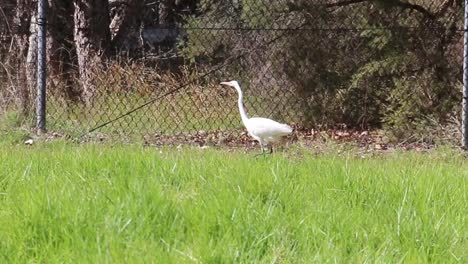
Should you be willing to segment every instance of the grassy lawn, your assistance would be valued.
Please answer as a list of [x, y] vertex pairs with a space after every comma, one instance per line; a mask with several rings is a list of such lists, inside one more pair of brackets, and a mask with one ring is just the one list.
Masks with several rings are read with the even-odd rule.
[[0, 148], [0, 262], [5, 263], [218, 263], [284, 263], [415, 262], [468, 262], [468, 256], [468, 161], [455, 151], [441, 150], [424, 154], [410, 152], [363, 158], [353, 153], [314, 155], [303, 149], [293, 148], [266, 158], [253, 158], [253, 154], [223, 149], [165, 149], [145, 148], [134, 145], [77, 145], [61, 142], [35, 144], [31, 147], [4, 144]]

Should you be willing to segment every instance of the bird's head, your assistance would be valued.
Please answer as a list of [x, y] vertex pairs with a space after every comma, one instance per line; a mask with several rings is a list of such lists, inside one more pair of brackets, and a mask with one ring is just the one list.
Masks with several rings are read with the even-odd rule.
[[234, 80], [233, 81], [223, 82], [222, 82], [219, 84], [226, 85], [234, 87], [239, 86], [238, 82]]
[[219, 84], [230, 86], [235, 88], [239, 94], [243, 94], [242, 93], [241, 89], [237, 81], [233, 80], [232, 81], [226, 82], [222, 82]]

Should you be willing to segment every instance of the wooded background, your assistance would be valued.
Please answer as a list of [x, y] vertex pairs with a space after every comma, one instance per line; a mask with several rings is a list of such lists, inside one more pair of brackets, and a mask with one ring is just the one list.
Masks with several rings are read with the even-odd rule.
[[[156, 107], [141, 110], [141, 114], [113, 125], [118, 128], [127, 126], [131, 129], [146, 127], [147, 131], [175, 132], [236, 127], [238, 123], [233, 95], [217, 87], [219, 81], [238, 79], [250, 98], [246, 103], [249, 112], [276, 118], [305, 127], [388, 128], [397, 133], [403, 134], [428, 126], [459, 125], [462, 79], [463, 43], [463, 1], [459, 0], [240, 0], [50, 0], [47, 16], [48, 110], [51, 129], [64, 129], [60, 122], [76, 121], [68, 126], [85, 125], [86, 129], [119, 115], [163, 93], [189, 83], [174, 96], [166, 98]], [[14, 110], [29, 120], [34, 108], [36, 73], [36, 0], [2, 0], [0, 7], [0, 100], [3, 113]], [[167, 130], [160, 125], [148, 126], [152, 121], [170, 123]]]

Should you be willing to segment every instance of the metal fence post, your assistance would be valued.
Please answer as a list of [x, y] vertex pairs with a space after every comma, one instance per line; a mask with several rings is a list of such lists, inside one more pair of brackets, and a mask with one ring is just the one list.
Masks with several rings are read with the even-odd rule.
[[468, 151], [468, 0], [465, 0], [465, 10], [464, 15], [465, 19], [464, 26], [464, 56], [463, 75], [464, 73], [463, 80], [463, 89], [462, 112], [462, 148]]
[[39, 0], [37, 8], [37, 19], [38, 31], [37, 36], [38, 40], [37, 49], [37, 87], [36, 110], [37, 121], [36, 125], [37, 131], [40, 134], [46, 132], [46, 16], [47, 0]]

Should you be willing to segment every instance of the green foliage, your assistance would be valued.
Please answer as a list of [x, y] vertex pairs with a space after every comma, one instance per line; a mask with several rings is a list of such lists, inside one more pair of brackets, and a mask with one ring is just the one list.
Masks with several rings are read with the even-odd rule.
[[16, 111], [12, 111], [8, 110], [0, 116], [0, 148], [7, 145], [16, 144], [23, 144], [24, 141], [30, 138], [30, 133], [29, 128], [31, 124], [32, 117], [26, 117], [22, 115]]
[[[206, 31], [188, 30], [188, 41], [183, 45], [185, 56], [199, 62], [220, 62], [247, 50], [251, 53], [238, 63], [242, 67], [234, 67], [236, 71], [227, 73], [260, 85], [259, 89], [272, 89], [277, 83], [295, 93], [300, 106], [296, 111], [303, 113], [303, 123], [332, 125], [343, 124], [351, 126], [385, 126], [397, 129], [406, 129], [415, 123], [430, 119], [442, 124], [448, 121], [459, 101], [459, 77], [461, 63], [457, 58], [454, 51], [462, 36], [456, 29], [463, 21], [459, 6], [447, 9], [444, 13], [435, 15], [437, 10], [431, 1], [421, 1], [415, 4], [433, 14], [433, 18], [418, 10], [412, 9], [402, 1], [378, 1], [327, 9], [323, 4], [328, 1], [272, 1], [268, 3], [256, 1], [206, 1], [202, 4], [201, 15], [187, 19], [188, 28], [194, 25], [214, 25], [218, 28], [233, 28], [239, 30], [210, 30]], [[274, 31], [261, 29], [291, 29], [288, 31]], [[276, 38], [272, 44], [264, 45]], [[269, 73], [264, 73], [265, 67]]]

